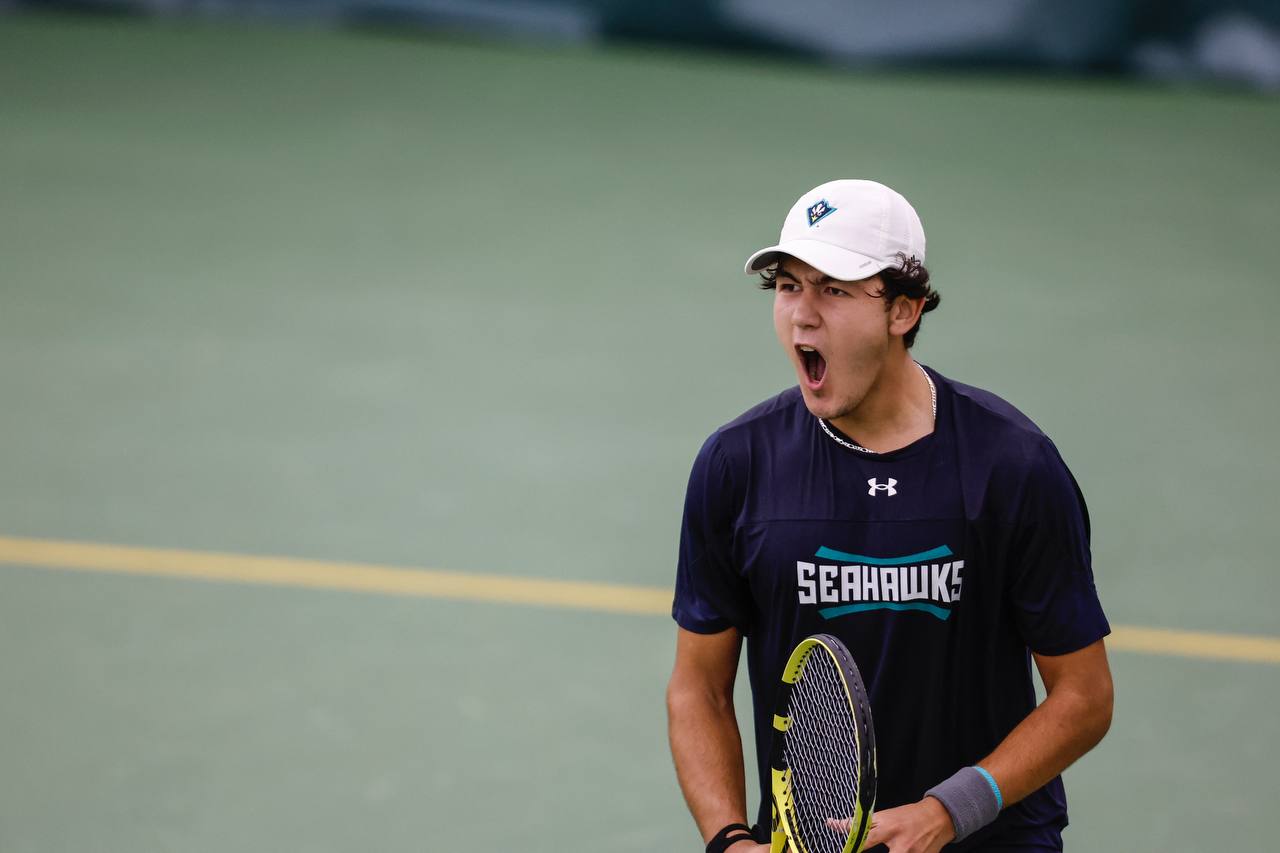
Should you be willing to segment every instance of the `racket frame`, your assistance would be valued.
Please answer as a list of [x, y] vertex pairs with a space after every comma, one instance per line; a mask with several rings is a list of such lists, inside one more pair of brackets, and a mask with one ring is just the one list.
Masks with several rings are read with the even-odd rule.
[[829, 634], [816, 634], [801, 641], [794, 649], [783, 670], [782, 679], [775, 701], [770, 765], [773, 824], [771, 838], [771, 853], [784, 853], [789, 849], [795, 853], [813, 853], [805, 847], [796, 830], [791, 775], [785, 761], [785, 737], [791, 722], [789, 706], [791, 691], [813, 654], [826, 654], [834, 662], [855, 721], [854, 730], [857, 760], [861, 770], [853, 814], [850, 818], [850, 828], [842, 853], [860, 853], [871, 825], [876, 793], [876, 756], [874, 730], [867, 693], [859, 672], [847, 647], [837, 638]]

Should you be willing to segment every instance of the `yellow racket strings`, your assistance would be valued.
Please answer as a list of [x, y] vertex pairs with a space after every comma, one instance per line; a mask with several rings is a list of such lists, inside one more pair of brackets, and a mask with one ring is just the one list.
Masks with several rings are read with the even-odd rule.
[[842, 853], [850, 834], [828, 827], [828, 819], [847, 821], [855, 815], [860, 778], [858, 739], [856, 722], [839, 670], [829, 654], [819, 647], [813, 649], [791, 692], [789, 703], [790, 725], [786, 732], [785, 749], [786, 762], [790, 772], [794, 811], [793, 833], [799, 836], [797, 840], [808, 853]]

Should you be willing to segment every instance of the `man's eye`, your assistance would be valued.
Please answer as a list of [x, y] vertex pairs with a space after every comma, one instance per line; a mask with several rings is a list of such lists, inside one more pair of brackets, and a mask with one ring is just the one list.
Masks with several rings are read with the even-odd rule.
[[849, 296], [850, 294], [846, 291], [839, 288], [832, 287], [828, 287], [827, 291], [833, 295], [838, 296]]

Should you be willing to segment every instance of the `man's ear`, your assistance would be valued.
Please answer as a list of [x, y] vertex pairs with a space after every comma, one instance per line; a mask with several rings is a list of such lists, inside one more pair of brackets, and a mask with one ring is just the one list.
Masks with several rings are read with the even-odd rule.
[[920, 319], [925, 301], [923, 297], [912, 299], [900, 294], [889, 308], [889, 330], [892, 335], [899, 336], [905, 336], [916, 324]]

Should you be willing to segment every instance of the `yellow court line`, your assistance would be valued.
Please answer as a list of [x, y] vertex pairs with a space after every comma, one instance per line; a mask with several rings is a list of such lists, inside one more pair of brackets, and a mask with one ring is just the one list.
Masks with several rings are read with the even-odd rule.
[[[657, 587], [581, 582], [313, 560], [73, 542], [0, 536], [0, 564], [96, 572], [182, 578], [224, 582], [310, 588], [650, 615], [670, 614], [671, 590]], [[1161, 655], [1280, 664], [1280, 638], [1115, 625], [1107, 643], [1110, 649]]]
[[1109, 648], [1135, 652], [1186, 657], [1235, 660], [1262, 663], [1280, 664], [1280, 638], [1264, 636], [1203, 632], [1131, 626], [1113, 626], [1113, 634], [1106, 640]]
[[46, 540], [0, 537], [0, 563], [98, 572], [185, 578], [225, 582], [366, 592], [416, 597], [442, 598], [641, 614], [669, 613], [672, 593], [658, 588], [393, 567], [337, 562]]

